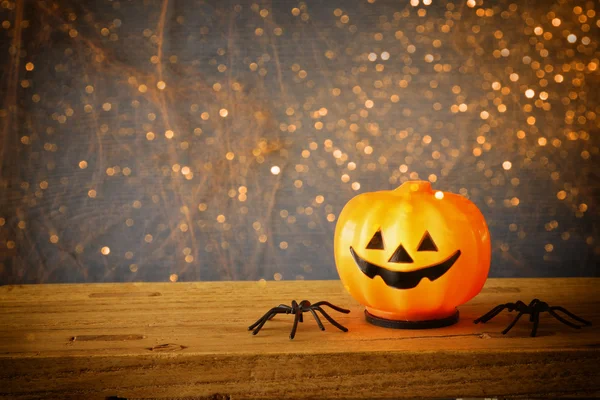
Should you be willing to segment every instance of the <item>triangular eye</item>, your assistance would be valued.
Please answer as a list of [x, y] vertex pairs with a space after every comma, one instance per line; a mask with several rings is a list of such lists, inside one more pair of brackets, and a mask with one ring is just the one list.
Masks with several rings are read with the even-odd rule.
[[390, 262], [399, 263], [413, 263], [413, 260], [405, 249], [401, 244], [396, 250], [392, 256], [388, 261]]
[[418, 247], [418, 251], [438, 251], [437, 247], [433, 241], [429, 233], [426, 231]]
[[374, 235], [368, 244], [366, 248], [367, 249], [376, 249], [383, 250], [384, 248], [384, 244], [381, 232], [381, 230], [378, 230]]

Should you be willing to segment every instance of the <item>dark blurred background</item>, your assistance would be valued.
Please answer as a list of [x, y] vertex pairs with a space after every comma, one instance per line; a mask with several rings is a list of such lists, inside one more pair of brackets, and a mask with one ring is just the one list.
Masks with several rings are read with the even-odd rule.
[[332, 247], [335, 222], [344, 204], [357, 193], [394, 188], [409, 179], [430, 180], [435, 189], [460, 193], [475, 202], [488, 220], [493, 240], [492, 276], [599, 276], [600, 120], [600, 7], [597, 1], [368, 0], [288, 1], [19, 1], [0, 2], [0, 284], [57, 282], [336, 279]]

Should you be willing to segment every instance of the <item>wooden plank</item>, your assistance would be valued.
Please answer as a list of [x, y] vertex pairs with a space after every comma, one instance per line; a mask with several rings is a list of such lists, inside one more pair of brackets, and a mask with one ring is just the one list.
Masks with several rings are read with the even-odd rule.
[[[0, 289], [0, 398], [23, 399], [45, 397], [76, 398], [103, 398], [109, 396], [132, 398], [210, 398], [216, 394], [231, 398], [356, 398], [542, 396], [572, 395], [589, 396], [600, 394], [600, 299], [598, 278], [554, 278], [550, 279], [490, 279], [481, 294], [460, 309], [461, 319], [457, 325], [441, 329], [409, 331], [379, 328], [365, 323], [361, 307], [345, 291], [339, 281], [155, 283], [5, 286]], [[506, 311], [485, 325], [473, 325], [473, 320], [497, 304], [517, 300], [528, 301], [535, 297], [566, 308], [582, 317], [597, 322], [594, 326], [578, 330], [567, 327], [547, 315], [542, 315], [538, 338], [529, 338], [531, 324], [524, 317], [506, 337], [500, 334], [513, 316]], [[321, 332], [310, 316], [300, 325], [295, 340], [288, 339], [293, 317], [284, 314], [267, 323], [256, 337], [245, 329], [272, 306], [306, 298], [312, 301], [325, 300], [352, 310], [349, 316], [332, 312], [333, 317], [351, 330], [347, 333], [340, 332], [325, 321], [327, 331]]]

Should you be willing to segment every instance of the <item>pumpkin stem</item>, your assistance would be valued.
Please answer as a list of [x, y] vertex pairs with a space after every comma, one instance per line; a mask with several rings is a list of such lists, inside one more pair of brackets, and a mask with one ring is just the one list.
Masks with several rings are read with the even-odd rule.
[[409, 194], [413, 192], [432, 192], [431, 184], [429, 181], [416, 180], [410, 181], [405, 182], [393, 191], [395, 193], [401, 195], [405, 195]]

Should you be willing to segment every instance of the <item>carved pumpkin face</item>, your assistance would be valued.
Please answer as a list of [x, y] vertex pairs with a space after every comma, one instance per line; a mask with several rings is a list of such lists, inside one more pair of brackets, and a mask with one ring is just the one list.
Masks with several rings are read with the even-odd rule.
[[456, 194], [432, 191], [429, 181], [408, 181], [395, 190], [366, 193], [356, 196], [346, 204], [337, 221], [334, 242], [335, 262], [342, 282], [351, 295], [373, 315], [392, 320], [420, 321], [444, 318], [455, 313], [456, 307], [471, 299], [481, 290], [489, 272], [491, 251], [489, 231], [482, 215], [475, 205], [464, 197]]

